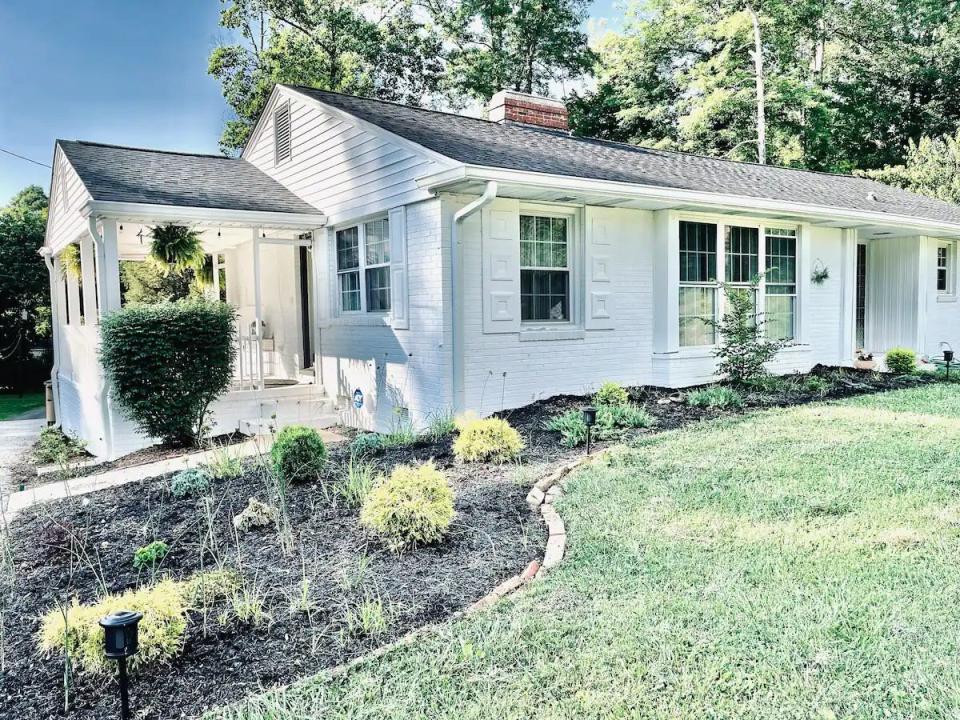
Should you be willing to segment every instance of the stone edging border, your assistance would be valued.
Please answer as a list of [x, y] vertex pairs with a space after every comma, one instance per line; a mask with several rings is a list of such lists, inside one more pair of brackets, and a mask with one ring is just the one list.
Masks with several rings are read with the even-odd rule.
[[413, 630], [394, 641], [326, 671], [327, 678], [331, 680], [345, 675], [358, 665], [383, 656], [395, 649], [407, 645], [454, 620], [471, 615], [479, 611], [490, 607], [502, 598], [518, 590], [536, 578], [542, 578], [546, 572], [558, 565], [564, 557], [566, 545], [566, 532], [564, 523], [553, 503], [563, 495], [566, 477], [574, 470], [605, 455], [609, 451], [605, 449], [591, 455], [586, 455], [563, 465], [539, 480], [530, 491], [525, 499], [533, 512], [539, 511], [548, 528], [548, 539], [542, 562], [533, 561], [520, 573], [504, 581], [485, 596], [463, 610], [454, 613], [439, 623], [429, 624]]

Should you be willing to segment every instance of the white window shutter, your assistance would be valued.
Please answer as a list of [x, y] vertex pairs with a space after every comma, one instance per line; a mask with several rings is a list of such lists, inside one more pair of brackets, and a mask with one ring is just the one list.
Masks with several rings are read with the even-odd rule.
[[618, 220], [616, 210], [589, 206], [585, 210], [586, 242], [586, 257], [585, 280], [586, 291], [585, 330], [613, 329], [614, 325], [614, 276], [615, 272], [614, 253], [616, 248], [617, 234], [621, 224]]
[[519, 332], [521, 320], [520, 313], [520, 233], [519, 200], [498, 200], [482, 211], [482, 256], [483, 332], [489, 334]]
[[405, 213], [405, 206], [389, 210], [389, 225], [391, 256], [391, 321], [393, 329], [409, 329], [408, 275], [406, 222]]

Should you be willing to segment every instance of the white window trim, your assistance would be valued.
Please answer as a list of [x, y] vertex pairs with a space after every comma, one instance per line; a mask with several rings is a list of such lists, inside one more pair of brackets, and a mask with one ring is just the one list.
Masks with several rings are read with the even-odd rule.
[[[579, 335], [575, 332], [572, 336], [570, 331], [582, 329], [584, 312], [581, 306], [584, 294], [581, 288], [583, 281], [582, 269], [584, 264], [582, 257], [584, 245], [581, 241], [582, 225], [580, 221], [580, 209], [575, 207], [547, 205], [526, 203], [519, 206], [519, 216], [529, 216], [562, 218], [567, 220], [567, 257], [568, 287], [568, 320], [521, 320], [521, 333], [526, 340], [542, 340], [549, 339], [548, 333], [556, 333], [556, 339], [578, 339]], [[522, 265], [522, 255], [518, 246], [518, 272], [527, 269], [539, 269]], [[522, 294], [518, 285], [521, 306], [520, 311], [522, 316]], [[559, 270], [563, 268], [539, 268], [547, 270]]]
[[[957, 241], [936, 241], [934, 257], [935, 265], [934, 280], [938, 301], [945, 302], [955, 301], [957, 297]], [[941, 290], [936, 286], [939, 269], [939, 250], [944, 247], [947, 251], [946, 257], [947, 267], [946, 289]]]
[[[372, 311], [367, 310], [367, 293], [366, 270], [382, 267], [391, 268], [393, 257], [387, 263], [366, 264], [366, 224], [382, 220], [388, 221], [388, 216], [383, 214], [377, 216], [369, 217], [357, 222], [347, 223], [337, 227], [331, 232], [333, 284], [336, 300], [337, 315], [340, 317], [366, 321], [357, 324], [383, 325], [389, 317], [391, 309]], [[358, 264], [357, 268], [341, 271], [338, 264], [337, 245], [337, 236], [339, 232], [350, 229], [355, 227], [358, 229]], [[339, 276], [348, 273], [359, 272], [360, 310], [343, 310]], [[389, 236], [387, 239], [389, 248]]]
[[[758, 250], [758, 267], [762, 272], [756, 304], [758, 316], [765, 312], [766, 287], [765, 269], [766, 265], [766, 229], [771, 228], [795, 231], [796, 272], [794, 312], [794, 338], [789, 342], [793, 345], [802, 344], [800, 311], [801, 297], [801, 247], [802, 226], [798, 223], [786, 222], [772, 219], [691, 213], [679, 213], [672, 219], [674, 236], [678, 238], [680, 221], [717, 225], [716, 270], [719, 277], [712, 282], [687, 283], [679, 281], [679, 263], [677, 264], [676, 291], [672, 293], [672, 301], [679, 307], [679, 287], [714, 287], [716, 293], [714, 321], [718, 321], [726, 309], [726, 299], [721, 287], [726, 277], [726, 227], [757, 228], [759, 237]], [[676, 337], [679, 351], [695, 352], [717, 348], [717, 342], [709, 345], [679, 345], [679, 326]], [[679, 259], [679, 240], [675, 251]]]

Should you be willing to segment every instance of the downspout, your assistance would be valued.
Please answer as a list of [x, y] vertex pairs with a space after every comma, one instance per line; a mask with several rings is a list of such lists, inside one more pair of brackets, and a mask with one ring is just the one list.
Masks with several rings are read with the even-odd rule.
[[53, 360], [50, 376], [52, 385], [52, 393], [54, 406], [55, 426], [59, 428], [61, 420], [59, 390], [60, 339], [59, 310], [57, 303], [57, 282], [52, 249], [45, 246], [38, 251], [43, 259], [48, 270], [49, 277]]
[[497, 197], [498, 189], [497, 181], [488, 181], [482, 195], [461, 209], [454, 213], [451, 225], [451, 299], [452, 303], [451, 336], [453, 408], [455, 414], [464, 411], [464, 378], [462, 338], [463, 316], [463, 300], [460, 296], [460, 289], [462, 273], [462, 259], [459, 242], [459, 227], [463, 221], [477, 211], [487, 206]]

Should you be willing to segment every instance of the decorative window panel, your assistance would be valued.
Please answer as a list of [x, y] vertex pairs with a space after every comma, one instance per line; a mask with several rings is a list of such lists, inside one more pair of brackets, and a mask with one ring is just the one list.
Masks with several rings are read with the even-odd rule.
[[570, 317], [569, 223], [568, 218], [558, 217], [520, 215], [521, 321], [568, 321]]

